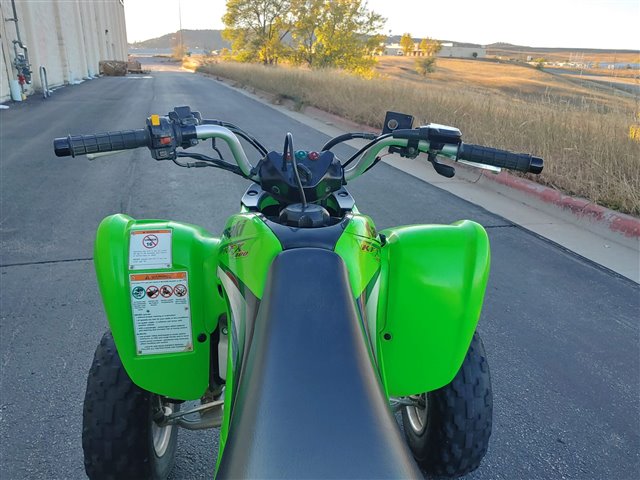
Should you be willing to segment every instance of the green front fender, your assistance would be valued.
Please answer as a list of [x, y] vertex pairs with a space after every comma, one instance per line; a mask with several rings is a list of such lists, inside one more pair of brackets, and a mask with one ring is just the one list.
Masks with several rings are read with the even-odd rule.
[[377, 334], [380, 370], [389, 396], [413, 395], [437, 389], [451, 382], [462, 364], [479, 319], [489, 272], [490, 256], [488, 237], [482, 226], [472, 221], [463, 221], [450, 225], [428, 225], [399, 227], [382, 231], [388, 240], [381, 251], [381, 288], [378, 307]]
[[[99, 286], [109, 324], [121, 359], [127, 373], [135, 384], [148, 391], [175, 399], [188, 400], [200, 398], [204, 393], [209, 383], [210, 351], [210, 333], [216, 328], [219, 316], [226, 312], [226, 305], [218, 290], [217, 269], [220, 240], [210, 235], [203, 229], [191, 225], [163, 220], [135, 220], [125, 215], [117, 214], [105, 218], [98, 228], [95, 246], [94, 261]], [[141, 355], [137, 352], [132, 311], [130, 273], [141, 274], [150, 273], [157, 274], [187, 271], [191, 325], [192, 350], [185, 352]], [[132, 230], [172, 230], [172, 267], [168, 268], [129, 271], [129, 244]]]

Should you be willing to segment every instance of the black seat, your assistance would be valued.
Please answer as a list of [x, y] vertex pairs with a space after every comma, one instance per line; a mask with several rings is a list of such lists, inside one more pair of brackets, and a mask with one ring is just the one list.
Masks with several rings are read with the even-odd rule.
[[243, 373], [239, 381], [227, 442], [216, 478], [284, 478], [293, 479], [314, 478], [422, 478], [393, 418], [366, 348], [360, 321], [350, 290], [345, 263], [332, 251], [313, 248], [299, 248], [282, 252], [273, 262], [255, 325], [255, 330]]

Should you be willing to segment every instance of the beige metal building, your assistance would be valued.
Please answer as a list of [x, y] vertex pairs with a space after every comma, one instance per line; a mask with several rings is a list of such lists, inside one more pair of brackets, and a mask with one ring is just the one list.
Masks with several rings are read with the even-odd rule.
[[451, 43], [444, 43], [440, 51], [437, 55], [439, 57], [464, 58], [486, 58], [486, 47], [469, 47], [457, 46]]
[[[41, 66], [45, 68], [49, 87], [72, 84], [99, 74], [99, 60], [127, 60], [127, 46], [123, 0], [0, 0], [0, 41], [2, 52], [0, 59], [0, 102], [43, 91]], [[23, 74], [31, 70], [31, 84], [25, 83]]]
[[[435, 55], [438, 57], [461, 58], [486, 58], [486, 47], [470, 47], [456, 46], [452, 43], [441, 43], [441, 50]], [[397, 43], [385, 45], [384, 51], [384, 55], [392, 55], [403, 56], [404, 52], [402, 46]], [[419, 42], [415, 42], [413, 48], [408, 52], [408, 56], [423, 56], [424, 54], [420, 49]]]

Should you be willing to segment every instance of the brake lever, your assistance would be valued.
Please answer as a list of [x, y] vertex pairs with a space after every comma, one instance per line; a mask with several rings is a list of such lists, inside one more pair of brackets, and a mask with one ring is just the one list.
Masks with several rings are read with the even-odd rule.
[[438, 174], [443, 176], [447, 178], [453, 178], [455, 175], [455, 170], [452, 166], [441, 163], [437, 160], [437, 154], [429, 151], [428, 156], [428, 161], [432, 163], [434, 169]]

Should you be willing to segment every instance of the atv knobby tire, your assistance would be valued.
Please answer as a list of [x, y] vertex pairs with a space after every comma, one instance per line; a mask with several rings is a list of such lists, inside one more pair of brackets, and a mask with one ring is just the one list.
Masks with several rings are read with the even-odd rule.
[[97, 348], [89, 374], [84, 404], [82, 439], [85, 469], [88, 476], [91, 480], [102, 479], [166, 479], [173, 467], [177, 441], [177, 427], [172, 426], [161, 428], [154, 423], [153, 416], [158, 413], [161, 403], [159, 397], [136, 386], [128, 376], [118, 355], [111, 332], [107, 330]]
[[490, 375], [483, 344], [477, 331], [473, 337], [468, 351], [461, 367], [451, 383], [437, 390], [429, 392], [418, 397], [424, 408], [406, 407], [401, 410], [405, 435], [414, 457], [422, 469], [431, 475], [450, 477], [462, 476], [476, 469], [480, 464], [487, 451], [492, 428], [492, 415], [493, 405]]

